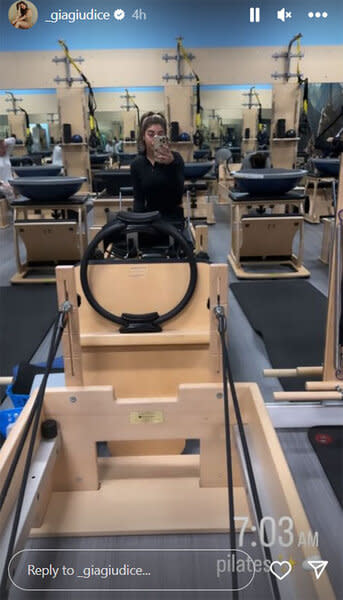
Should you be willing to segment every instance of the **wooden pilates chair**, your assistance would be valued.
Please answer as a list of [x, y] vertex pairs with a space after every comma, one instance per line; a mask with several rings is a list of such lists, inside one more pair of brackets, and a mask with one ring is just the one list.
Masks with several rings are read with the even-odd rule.
[[323, 402], [330, 401], [341, 402], [343, 398], [342, 390], [343, 372], [343, 342], [340, 331], [340, 323], [342, 311], [342, 294], [341, 290], [342, 270], [342, 231], [343, 223], [342, 219], [343, 203], [343, 171], [341, 158], [340, 177], [340, 184], [338, 188], [337, 207], [334, 228], [333, 250], [331, 254], [330, 267], [328, 305], [324, 359], [324, 365], [306, 366], [301, 366], [291, 369], [268, 369], [264, 371], [265, 376], [272, 377], [292, 377], [296, 376], [321, 377], [321, 381], [306, 381], [306, 392], [274, 392], [274, 398], [279, 401], [308, 402], [318, 401]]
[[[63, 336], [63, 351], [65, 363], [65, 386], [46, 389], [42, 418], [55, 420], [58, 425], [59, 447], [54, 470], [46, 483], [30, 536], [64, 536], [228, 531], [227, 482], [221, 351], [214, 309], [219, 303], [227, 313], [227, 265], [192, 260], [186, 252], [186, 259], [142, 260], [91, 260], [78, 266], [57, 267], [57, 286], [60, 305], [67, 301], [72, 307]], [[258, 388], [255, 383], [238, 383], [236, 389], [244, 425], [248, 432], [253, 464], [261, 465], [258, 487], [266, 502], [265, 509], [277, 522], [285, 515], [292, 515], [295, 535], [310, 528], [288, 467]], [[236, 514], [246, 516], [251, 530], [252, 515], [237, 432], [235, 413], [230, 402], [229, 409], [232, 433], [233, 481]], [[299, 569], [294, 572], [294, 585], [311, 598], [334, 598], [326, 575], [317, 581]], [[0, 485], [9, 467], [9, 460], [27, 418], [31, 397], [0, 453]], [[196, 274], [195, 288], [182, 310], [169, 319], [163, 320], [189, 289], [195, 268]], [[200, 439], [200, 454], [180, 454], [186, 439]], [[108, 441], [112, 449], [112, 457], [98, 458], [96, 450], [97, 441]], [[294, 547], [294, 559], [301, 564], [314, 550], [308, 547]], [[112, 319], [100, 315], [94, 308], [94, 301], [112, 315]], [[156, 315], [148, 320], [141, 317], [142, 312]], [[122, 315], [125, 310], [121, 323], [113, 320], [113, 316]]]

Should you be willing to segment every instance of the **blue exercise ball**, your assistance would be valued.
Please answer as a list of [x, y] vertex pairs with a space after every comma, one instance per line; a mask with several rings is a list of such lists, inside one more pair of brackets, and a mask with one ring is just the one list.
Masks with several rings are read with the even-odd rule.
[[191, 140], [190, 135], [186, 132], [182, 132], [179, 136], [179, 141], [189, 141]]

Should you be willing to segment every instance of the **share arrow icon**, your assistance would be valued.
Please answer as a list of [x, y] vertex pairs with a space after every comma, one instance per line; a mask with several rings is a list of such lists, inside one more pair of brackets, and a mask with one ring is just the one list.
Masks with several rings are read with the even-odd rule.
[[308, 561], [308, 565], [315, 571], [315, 576], [317, 580], [320, 578], [323, 572], [328, 564], [328, 561]]

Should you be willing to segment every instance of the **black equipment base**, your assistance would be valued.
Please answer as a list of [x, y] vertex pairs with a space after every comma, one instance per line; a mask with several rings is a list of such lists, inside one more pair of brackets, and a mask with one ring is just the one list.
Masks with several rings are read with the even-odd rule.
[[89, 194], [78, 194], [70, 196], [71, 197], [67, 199], [57, 200], [52, 200], [47, 197], [46, 200], [35, 200], [22, 196], [20, 196], [11, 202], [11, 207], [19, 207], [28, 208], [35, 207], [39, 204], [39, 208], [50, 207], [54, 207], [60, 204], [69, 206], [74, 205], [82, 205], [86, 203], [90, 198]]
[[[300, 366], [320, 366], [323, 362], [324, 354], [327, 301], [326, 297], [309, 283], [305, 281], [290, 281], [275, 280], [269, 281], [231, 283], [230, 287], [254, 330], [263, 338], [270, 361], [273, 368], [294, 368]], [[297, 377], [280, 379], [281, 384], [286, 391], [298, 391], [304, 388], [305, 379]], [[249, 361], [249, 347], [245, 359]]]
[[288, 192], [284, 194], [264, 195], [255, 195], [245, 192], [234, 190], [229, 190], [229, 196], [232, 200], [236, 202], [241, 201], [245, 201], [250, 200], [251, 202], [268, 203], [272, 204], [273, 200], [284, 200], [286, 204], [291, 202], [291, 200], [295, 200], [304, 199], [305, 197], [304, 192], [292, 191]]
[[55, 286], [36, 285], [21, 287], [0, 287], [0, 375], [5, 376], [10, 376], [14, 366], [23, 361], [29, 361], [45, 336], [53, 321], [57, 312], [57, 296]]
[[309, 440], [320, 462], [331, 485], [339, 502], [343, 508], [343, 426], [319, 426], [310, 428], [308, 434]]

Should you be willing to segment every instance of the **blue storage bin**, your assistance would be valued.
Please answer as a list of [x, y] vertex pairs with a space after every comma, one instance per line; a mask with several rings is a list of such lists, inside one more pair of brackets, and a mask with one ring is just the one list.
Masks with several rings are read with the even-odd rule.
[[9, 384], [6, 389], [6, 393], [11, 400], [15, 408], [23, 408], [23, 407], [30, 396], [29, 395], [15, 394], [12, 390], [13, 384]]
[[[17, 394], [13, 393], [13, 384], [9, 384], [6, 389], [6, 393], [11, 400], [15, 408], [22, 408], [30, 397], [30, 394]], [[64, 365], [63, 357], [56, 357], [52, 365], [52, 369], [55, 369], [63, 371]], [[44, 362], [42, 363], [33, 363], [32, 366], [36, 367], [40, 367], [45, 370], [46, 363]], [[14, 379], [17, 375], [18, 371], [18, 365], [13, 369], [13, 373]]]
[[22, 408], [14, 408], [16, 409], [1, 410], [0, 413], [0, 432], [4, 438], [5, 437], [7, 436], [7, 432], [8, 426], [14, 423], [15, 423], [21, 412]]

